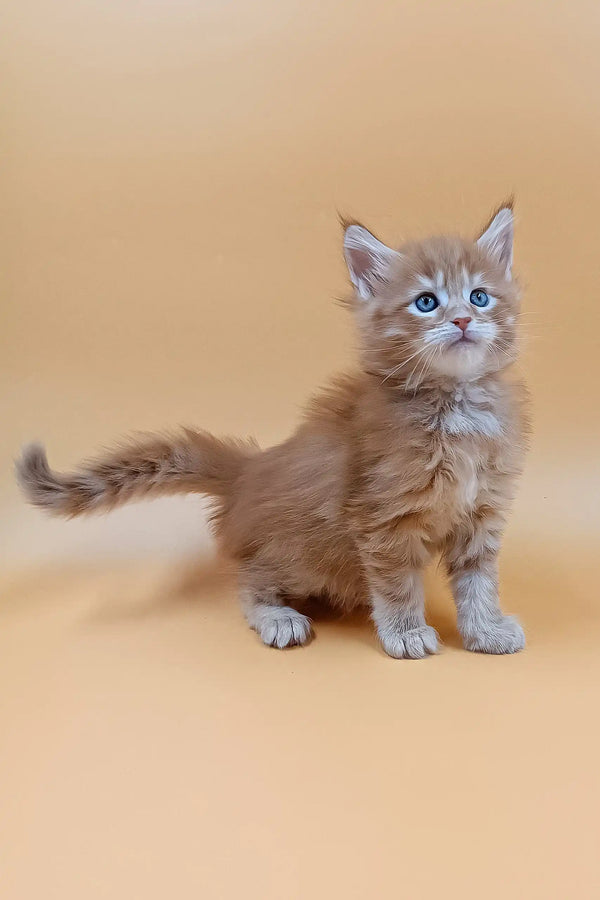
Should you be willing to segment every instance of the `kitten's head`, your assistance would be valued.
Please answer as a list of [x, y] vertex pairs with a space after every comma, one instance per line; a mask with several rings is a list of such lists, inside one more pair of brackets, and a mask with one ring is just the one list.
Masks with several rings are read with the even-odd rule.
[[355, 293], [357, 314], [363, 345], [365, 369], [381, 374], [388, 382], [414, 387], [427, 382], [444, 380], [468, 381], [510, 365], [517, 356], [516, 326], [519, 304], [518, 288], [512, 277], [513, 218], [511, 203], [500, 208], [478, 239], [471, 241], [455, 237], [438, 237], [404, 245], [397, 250], [387, 247], [359, 224], [350, 224], [345, 229], [344, 251]]

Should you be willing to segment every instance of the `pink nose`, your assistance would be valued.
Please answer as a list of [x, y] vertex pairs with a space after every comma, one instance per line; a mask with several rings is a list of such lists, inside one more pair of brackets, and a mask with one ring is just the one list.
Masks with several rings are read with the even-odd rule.
[[457, 318], [451, 321], [453, 324], [458, 327], [461, 331], [465, 332], [469, 323], [472, 321], [471, 317], [460, 317], [462, 318]]

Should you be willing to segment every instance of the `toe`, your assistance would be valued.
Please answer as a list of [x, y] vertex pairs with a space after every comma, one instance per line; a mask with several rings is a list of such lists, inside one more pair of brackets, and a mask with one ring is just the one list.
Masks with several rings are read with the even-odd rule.
[[280, 619], [277, 624], [277, 634], [275, 643], [279, 649], [283, 649], [289, 645], [293, 638], [293, 634], [290, 619]]
[[403, 638], [400, 634], [389, 636], [382, 638], [382, 646], [387, 655], [393, 658], [400, 659], [406, 658], [407, 654]]
[[311, 628], [309, 620], [304, 616], [291, 620], [292, 634], [294, 643], [300, 645], [305, 643], [308, 639], [311, 632]]
[[438, 635], [434, 628], [427, 626], [423, 631], [422, 639], [426, 651], [430, 654], [434, 654], [438, 652]]
[[404, 643], [407, 657], [413, 659], [424, 658], [427, 653], [422, 635], [416, 632], [408, 632], [404, 637]]
[[272, 647], [276, 641], [278, 630], [278, 626], [276, 622], [272, 621], [263, 625], [260, 630], [260, 637], [265, 644]]

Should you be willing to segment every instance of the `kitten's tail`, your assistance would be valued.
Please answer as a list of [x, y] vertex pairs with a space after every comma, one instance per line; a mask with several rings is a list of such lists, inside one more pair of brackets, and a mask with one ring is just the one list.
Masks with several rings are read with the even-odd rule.
[[230, 496], [247, 460], [258, 451], [257, 444], [218, 439], [208, 433], [185, 429], [173, 435], [149, 435], [126, 443], [102, 457], [85, 463], [72, 474], [60, 474], [50, 470], [44, 447], [38, 443], [24, 447], [21, 458], [16, 462], [17, 479], [28, 501], [57, 515], [72, 517], [91, 512], [105, 511], [130, 500], [142, 497], [194, 492], [205, 493], [224, 500]]

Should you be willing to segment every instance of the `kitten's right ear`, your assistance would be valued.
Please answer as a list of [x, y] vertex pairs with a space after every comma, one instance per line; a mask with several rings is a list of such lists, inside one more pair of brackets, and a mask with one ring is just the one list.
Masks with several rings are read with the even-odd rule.
[[513, 251], [513, 238], [514, 224], [513, 203], [512, 199], [497, 210], [485, 230], [477, 240], [477, 244], [485, 250], [506, 268], [507, 275], [510, 277], [512, 265]]
[[359, 297], [366, 300], [374, 296], [374, 286], [377, 281], [385, 281], [393, 260], [399, 258], [399, 254], [381, 242], [365, 228], [357, 224], [352, 224], [346, 228], [344, 236], [344, 253], [351, 280]]

